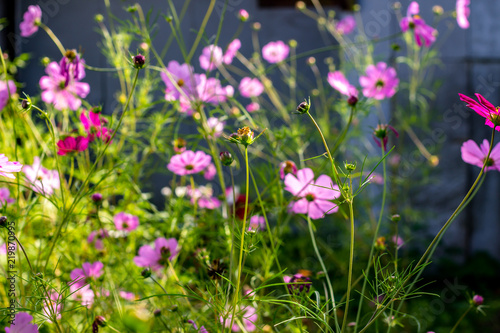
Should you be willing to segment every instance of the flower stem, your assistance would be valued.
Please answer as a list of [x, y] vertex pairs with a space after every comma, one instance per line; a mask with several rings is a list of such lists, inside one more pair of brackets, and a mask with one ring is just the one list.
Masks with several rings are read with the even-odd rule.
[[334, 294], [332, 285], [329, 276], [328, 272], [318, 249], [314, 234], [310, 217], [309, 218], [309, 214], [307, 217], [308, 226], [314, 250], [319, 261], [326, 278], [329, 290], [333, 308], [333, 315], [335, 322], [336, 327], [339, 332], [341, 330], [340, 329], [336, 312], [336, 306]]
[[457, 327], [458, 327], [461, 322], [472, 308], [473, 308], [473, 305], [470, 305], [468, 308], [462, 315], [458, 320], [451, 330], [450, 333], [456, 332], [455, 331]]
[[[347, 323], [348, 309], [349, 307], [352, 279], [353, 260], [354, 256], [354, 223], [353, 200], [352, 196], [348, 201], [350, 216], [350, 253], [349, 262], [348, 281], [346, 298], [346, 302], [341, 332], [344, 332]], [[352, 183], [352, 178], [350, 182]], [[350, 186], [352, 189], [352, 184]]]
[[236, 311], [236, 307], [239, 295], [240, 284], [242, 269], [242, 262], [244, 246], [244, 239], [246, 228], [246, 221], [248, 208], [249, 194], [249, 171], [248, 152], [248, 148], [249, 147], [245, 146], [245, 154], [246, 176], [246, 195], [245, 202], [244, 219], [243, 217], [241, 236], [240, 249], [238, 265], [238, 271], [236, 285], [235, 293], [234, 294], [232, 314], [230, 326], [230, 331], [233, 324]]
[[52, 31], [49, 27], [42, 23], [41, 22], [39, 26], [48, 34], [48, 35], [53, 41], [56, 45], [63, 56], [64, 56], [66, 51], [64, 47], [60, 41]]
[[190, 178], [191, 188], [191, 195], [194, 200], [194, 209], [193, 216], [196, 220], [197, 207], [197, 204], [198, 198], [195, 198], [195, 187], [194, 178], [191, 174]]

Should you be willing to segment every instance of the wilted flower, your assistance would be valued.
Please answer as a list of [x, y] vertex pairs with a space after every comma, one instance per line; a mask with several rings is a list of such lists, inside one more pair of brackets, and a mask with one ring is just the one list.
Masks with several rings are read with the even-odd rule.
[[168, 165], [167, 166], [168, 169], [176, 174], [181, 176], [199, 173], [207, 167], [211, 162], [211, 156], [206, 154], [202, 151], [197, 151], [195, 152], [188, 150], [180, 154], [172, 156]]
[[174, 238], [164, 239], [166, 238], [159, 238], [155, 240], [155, 249], [148, 245], [141, 246], [138, 253], [139, 255], [134, 258], [134, 262], [137, 266], [142, 267], [148, 267], [154, 270], [158, 270], [168, 265], [168, 262], [173, 260], [178, 253], [179, 252], [177, 240]]
[[1, 110], [7, 105], [9, 98], [9, 92], [11, 96], [16, 93], [17, 88], [13, 80], [8, 80], [6, 84], [4, 81], [0, 81], [0, 110]]
[[456, 3], [456, 10], [457, 22], [459, 26], [463, 29], [466, 29], [470, 27], [469, 23], [468, 18], [470, 14], [470, 10], [469, 6], [470, 4], [470, 0], [457, 0]]
[[260, 96], [259, 95], [264, 91], [264, 85], [256, 78], [244, 77], [240, 82], [239, 86], [239, 90], [242, 96], [247, 98]]
[[[24, 312], [20, 312], [15, 315], [13, 322], [10, 327], [5, 327], [5, 333], [35, 333], [39, 332], [37, 325], [30, 323], [33, 321], [33, 317], [29, 314]], [[29, 7], [34, 7], [33, 5]]]
[[472, 109], [477, 113], [483, 117], [486, 118], [485, 125], [490, 126], [488, 127], [494, 128], [498, 131], [500, 131], [500, 108], [494, 106], [481, 95], [477, 93], [475, 94], [479, 102], [476, 101], [464, 95], [459, 93], [460, 99], [468, 104], [466, 106]]
[[8, 178], [15, 179], [15, 177], [12, 173], [16, 172], [20, 172], [23, 167], [22, 163], [16, 162], [9, 162], [7, 157], [3, 154], [0, 154], [0, 176], [3, 176]]
[[463, 161], [469, 164], [475, 165], [482, 168], [484, 164], [486, 165], [484, 170], [487, 171], [493, 170], [500, 171], [500, 143], [493, 147], [488, 160], [486, 160], [490, 147], [488, 140], [484, 139], [482, 144], [479, 147], [473, 140], [469, 140], [463, 143], [461, 150], [461, 154]]
[[307, 214], [312, 219], [317, 219], [321, 218], [326, 214], [332, 214], [338, 210], [338, 205], [330, 201], [340, 197], [340, 192], [337, 185], [334, 185], [330, 177], [325, 175], [319, 176], [315, 182], [313, 170], [305, 168], [298, 171], [296, 176], [292, 174], [287, 174], [284, 181], [286, 190], [293, 194], [297, 201], [292, 201], [289, 207], [291, 211], [297, 214]]
[[298, 170], [296, 164], [292, 161], [288, 160], [281, 163], [280, 164], [280, 178], [283, 179], [285, 178], [285, 175], [290, 173], [291, 174], [296, 175]]
[[39, 157], [35, 157], [33, 165], [25, 165], [22, 169], [31, 185], [33, 191], [47, 195], [52, 195], [55, 189], [57, 189], [60, 187], [60, 183], [59, 174], [57, 170], [49, 170], [41, 166], [41, 162]]
[[282, 41], [277, 41], [275, 42], [271, 42], [265, 45], [262, 49], [262, 57], [270, 63], [277, 63], [282, 61], [288, 57], [289, 53], [289, 46]]
[[410, 3], [407, 12], [407, 16], [403, 18], [400, 22], [400, 26], [403, 32], [413, 29], [416, 42], [418, 46], [422, 46], [423, 43], [422, 40], [424, 41], [426, 47], [429, 47], [436, 39], [437, 31], [433, 28], [427, 25], [423, 19], [419, 15], [419, 4], [414, 1]]
[[139, 219], [138, 217], [124, 212], [117, 213], [119, 214], [114, 215], [113, 220], [117, 230], [124, 230], [129, 232], [134, 230], [138, 228], [139, 223]]
[[58, 149], [57, 154], [62, 155], [84, 151], [88, 148], [89, 141], [86, 137], [80, 136], [75, 137], [70, 136], [58, 141], [57, 144]]
[[399, 81], [395, 69], [391, 67], [387, 67], [387, 63], [379, 62], [376, 66], [372, 65], [369, 65], [366, 70], [366, 76], [361, 76], [359, 80], [360, 84], [363, 88], [363, 93], [366, 97], [380, 100], [391, 97], [395, 94]]
[[37, 5], [30, 5], [26, 11], [23, 16], [23, 20], [20, 24], [20, 29], [21, 33], [20, 33], [22, 37], [28, 37], [32, 35], [38, 31], [39, 25], [41, 23], [41, 19], [42, 13], [41, 8]]
[[356, 25], [356, 21], [353, 15], [348, 15], [337, 22], [335, 27], [338, 33], [342, 35], [346, 35], [351, 33], [355, 29]]

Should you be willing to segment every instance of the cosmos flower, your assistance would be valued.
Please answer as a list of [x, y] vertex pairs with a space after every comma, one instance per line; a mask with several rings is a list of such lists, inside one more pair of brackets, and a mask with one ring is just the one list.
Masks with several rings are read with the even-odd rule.
[[251, 217], [249, 221], [248, 231], [258, 231], [265, 230], [266, 226], [265, 218], [263, 216], [255, 215]]
[[305, 168], [298, 171], [296, 176], [290, 173], [285, 176], [285, 190], [293, 194], [296, 200], [291, 202], [289, 207], [291, 211], [297, 214], [306, 214], [312, 219], [317, 219], [321, 218], [326, 214], [332, 214], [338, 210], [338, 205], [330, 201], [337, 198], [341, 195], [337, 185], [334, 185], [330, 177], [325, 175], [320, 175], [315, 182], [313, 170]]
[[298, 273], [292, 276], [290, 276], [285, 275], [283, 278], [284, 282], [288, 284], [287, 287], [289, 291], [289, 293], [293, 294], [296, 293], [302, 293], [304, 290], [307, 294], [308, 293], [312, 284], [310, 278], [300, 273]]
[[207, 167], [211, 162], [211, 156], [206, 154], [202, 151], [198, 151], [194, 152], [190, 150], [187, 150], [182, 153], [177, 155], [172, 156], [168, 165], [167, 166], [168, 169], [176, 174], [181, 176], [199, 173]]
[[386, 63], [380, 62], [375, 66], [370, 64], [365, 71], [366, 76], [361, 76], [359, 80], [360, 84], [363, 88], [363, 93], [366, 97], [380, 100], [391, 97], [395, 94], [399, 81], [395, 69], [391, 67], [388, 67]]
[[[9, 327], [5, 327], [5, 332], [8, 333], [35, 333], [39, 332], [38, 329], [37, 325], [30, 323], [33, 321], [33, 317], [29, 314], [24, 312], [20, 312], [15, 315], [14, 319], [14, 323]], [[31, 6], [29, 7], [33, 7], [35, 6]]]
[[4, 187], [3, 187], [1, 188], [0, 189], [0, 206], [7, 204], [10, 204], [14, 202], [14, 199], [10, 198], [10, 192], [8, 188]]
[[194, 72], [193, 67], [187, 64], [180, 65], [177, 61], [170, 61], [166, 69], [160, 75], [166, 86], [165, 95], [165, 99], [168, 101], [174, 101], [179, 99], [182, 93], [187, 95], [191, 95], [194, 91], [196, 84]]
[[469, 164], [477, 166], [481, 168], [486, 161], [485, 171], [495, 170], [500, 171], [500, 143], [493, 148], [487, 161], [486, 160], [487, 155], [490, 148], [490, 143], [485, 139], [479, 147], [473, 140], [469, 140], [463, 143], [461, 150], [461, 154], [463, 161]]
[[20, 24], [20, 29], [21, 33], [20, 33], [22, 37], [28, 37], [32, 35], [38, 31], [39, 25], [41, 21], [42, 12], [40, 7], [37, 5], [30, 5], [26, 11], [23, 16], [23, 20]]
[[247, 98], [260, 96], [264, 90], [264, 85], [256, 78], [244, 77], [240, 82], [239, 86], [239, 90], [242, 96]]
[[328, 76], [327, 80], [328, 82], [331, 86], [342, 94], [351, 97], [351, 96], [358, 97], [358, 90], [353, 86], [352, 86], [341, 71], [334, 71], [336, 72], [332, 72], [328, 73]]
[[217, 118], [215, 117], [211, 117], [207, 119], [207, 125], [211, 132], [209, 133], [212, 137], [216, 138], [221, 136], [224, 128], [225, 123]]
[[241, 46], [241, 41], [238, 39], [234, 39], [228, 46], [226, 51], [224, 54], [223, 58], [223, 62], [226, 64], [231, 64], [233, 60], [233, 59], [240, 48]]
[[336, 23], [335, 27], [338, 33], [342, 35], [347, 35], [351, 33], [355, 29], [356, 25], [356, 21], [354, 17], [355, 16], [349, 15], [340, 20]]
[[155, 240], [155, 246], [154, 250], [150, 245], [144, 245], [139, 249], [138, 256], [134, 257], [134, 262], [137, 266], [142, 267], [149, 267], [154, 270], [158, 270], [163, 267], [167, 266], [169, 261], [172, 261], [179, 252], [177, 239], [173, 238], [166, 239], [164, 238], [159, 238]]
[[457, 22], [460, 28], [464, 29], [468, 29], [470, 25], [468, 19], [468, 18], [470, 14], [470, 10], [469, 6], [470, 4], [470, 0], [457, 0], [456, 3], [456, 10]]
[[136, 216], [123, 212], [121, 212], [115, 215], [114, 214], [113, 220], [117, 230], [124, 230], [130, 232], [138, 228], [139, 222], [139, 218]]
[[104, 264], [98, 261], [93, 263], [85, 262], [82, 266], [82, 268], [76, 268], [71, 271], [70, 277], [72, 281], [68, 284], [78, 287], [75, 289], [77, 289], [86, 285], [90, 282], [90, 280], [99, 278], [103, 274], [103, 270]]
[[218, 67], [223, 63], [224, 59], [223, 51], [219, 46], [213, 45], [209, 45], [202, 50], [202, 53], [199, 58], [201, 68], [207, 71], [210, 71]]
[[0, 154], [0, 176], [3, 176], [8, 178], [15, 179], [15, 177], [12, 173], [16, 172], [20, 172], [23, 167], [22, 163], [16, 162], [9, 162], [8, 158], [3, 154]]
[[57, 154], [63, 156], [68, 154], [73, 153], [84, 151], [88, 148], [89, 141], [86, 137], [80, 136], [75, 137], [69, 136], [65, 138], [58, 141], [57, 144], [58, 149]]
[[214, 209], [220, 207], [221, 203], [217, 198], [213, 196], [213, 190], [211, 186], [199, 186], [198, 188], [192, 189], [190, 185], [187, 188], [187, 193], [191, 198], [191, 202], [193, 205], [196, 201], [200, 208], [210, 209]]
[[[257, 328], [255, 323], [258, 319], [257, 311], [254, 307], [250, 306], [244, 307], [240, 306], [236, 314], [237, 316], [242, 318], [242, 322], [244, 327], [247, 332], [254, 332]], [[224, 322], [224, 318], [220, 317], [220, 322], [227, 328], [231, 326], [232, 311], [230, 311], [227, 317]], [[234, 320], [231, 330], [234, 332], [240, 332], [241, 330], [237, 323]]]
[[25, 165], [22, 169], [26, 176], [27, 180], [31, 183], [31, 187], [33, 191], [47, 195], [52, 195], [56, 189], [60, 188], [60, 183], [59, 174], [57, 170], [49, 170], [41, 166], [41, 162], [39, 157], [35, 157], [34, 162], [31, 166]]
[[280, 178], [283, 179], [284, 179], [286, 174], [291, 174], [296, 175], [298, 170], [296, 164], [292, 161], [288, 160], [281, 163], [280, 164]]
[[100, 230], [91, 232], [87, 239], [87, 242], [92, 244], [93, 243], [96, 249], [99, 250], [103, 250], [104, 246], [103, 243], [103, 239], [104, 239], [110, 236], [109, 235], [108, 231], [104, 229], [100, 229]]
[[419, 15], [419, 6], [417, 2], [414, 1], [410, 3], [407, 12], [407, 16], [403, 18], [400, 22], [401, 31], [405, 32], [411, 29], [414, 31], [415, 40], [418, 46], [422, 46], [423, 42], [427, 48], [436, 40], [437, 30], [427, 25], [423, 19]]
[[477, 113], [483, 117], [486, 118], [485, 125], [490, 126], [488, 127], [494, 128], [498, 131], [500, 131], [500, 108], [494, 106], [481, 95], [477, 93], [475, 94], [479, 102], [477, 102], [471, 98], [459, 93], [460, 99], [468, 104], [466, 106], [472, 109]]
[[83, 110], [80, 116], [80, 120], [87, 134], [88, 141], [93, 142], [96, 136], [104, 141], [102, 142], [108, 143], [111, 138], [113, 132], [104, 125], [108, 122], [105, 118], [101, 116], [100, 112], [94, 112], [93, 110], [87, 111]]
[[262, 49], [262, 55], [264, 59], [270, 63], [276, 63], [280, 62], [284, 60], [288, 57], [289, 53], [289, 47], [282, 41], [278, 41], [274, 42], [271, 42], [265, 45]]
[[17, 89], [15, 84], [13, 80], [8, 80], [6, 84], [4, 81], [0, 81], [0, 110], [1, 110], [7, 105], [9, 97], [9, 91], [11, 96], [16, 93]]
[[203, 172], [203, 177], [207, 180], [213, 180], [213, 179], [217, 173], [217, 170], [214, 164], [212, 163], [211, 162]]

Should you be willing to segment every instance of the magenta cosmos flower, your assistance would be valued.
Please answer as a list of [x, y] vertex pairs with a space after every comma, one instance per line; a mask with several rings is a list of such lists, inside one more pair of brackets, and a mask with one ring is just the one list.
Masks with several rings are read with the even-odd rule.
[[312, 219], [317, 219], [321, 218], [326, 214], [335, 213], [338, 209], [338, 205], [330, 201], [338, 198], [340, 193], [337, 185], [334, 185], [330, 177], [325, 175], [320, 175], [315, 182], [312, 169], [306, 168], [298, 171], [296, 176], [290, 173], [285, 176], [285, 189], [294, 195], [296, 201], [291, 202], [289, 207], [291, 211], [297, 214], [307, 214]]
[[23, 167], [22, 163], [16, 162], [9, 162], [8, 158], [3, 154], [0, 154], [0, 176], [3, 176], [8, 178], [15, 179], [15, 177], [12, 173], [16, 172], [20, 172]]
[[341, 35], [345, 35], [349, 34], [354, 30], [356, 26], [356, 22], [355, 18], [351, 15], [348, 15], [337, 22], [335, 27], [336, 27], [337, 32], [341, 34]]
[[113, 220], [117, 230], [124, 230], [130, 232], [138, 228], [139, 222], [139, 218], [136, 216], [123, 212], [121, 212], [115, 215], [114, 214]]
[[144, 245], [139, 249], [138, 256], [134, 257], [134, 262], [137, 266], [142, 267], [149, 267], [154, 270], [158, 270], [165, 266], [167, 266], [169, 261], [172, 261], [179, 252], [177, 239], [173, 238], [166, 239], [164, 238], [159, 238], [155, 240], [155, 246], [154, 250], [150, 245]]
[[103, 229], [99, 229], [98, 231], [92, 231], [88, 237], [87, 242], [94, 245], [97, 250], [103, 250], [104, 247], [103, 240], [104, 239], [109, 237], [109, 234], [107, 230]]
[[485, 139], [479, 147], [472, 139], [464, 142], [461, 148], [461, 154], [463, 161], [469, 164], [475, 165], [482, 168], [486, 161], [485, 171], [494, 170], [500, 171], [500, 144], [498, 144], [493, 148], [487, 161], [486, 160], [487, 155], [490, 148], [489, 142]]
[[87, 134], [87, 138], [89, 142], [93, 142], [95, 139], [95, 137], [102, 138], [103, 142], [108, 143], [111, 138], [112, 132], [111, 130], [104, 126], [108, 121], [103, 117], [101, 118], [100, 112], [95, 112], [92, 110], [88, 111], [82, 111], [80, 116], [80, 120]]
[[181, 176], [199, 173], [207, 167], [211, 162], [211, 156], [206, 154], [202, 151], [198, 151], [194, 152], [190, 150], [187, 150], [180, 154], [172, 156], [168, 165], [167, 166], [168, 169], [176, 174]]
[[223, 58], [223, 62], [226, 64], [231, 64], [238, 51], [241, 47], [241, 41], [238, 39], [234, 39], [228, 46], [226, 51], [224, 54]]
[[354, 96], [354, 97], [358, 97], [358, 90], [353, 86], [352, 86], [341, 71], [334, 71], [336, 72], [332, 72], [328, 73], [327, 81], [331, 86], [342, 94], [349, 97]]
[[89, 140], [85, 137], [81, 136], [75, 137], [70, 136], [58, 141], [57, 144], [58, 149], [57, 154], [63, 156], [67, 154], [79, 152], [84, 151], [88, 148]]
[[288, 284], [287, 288], [291, 294], [298, 293], [302, 293], [304, 290], [307, 294], [308, 293], [312, 284], [311, 279], [307, 276], [304, 275], [300, 273], [298, 273], [292, 276], [290, 276], [285, 275], [283, 278], [284, 282]]
[[456, 10], [457, 22], [460, 28], [465, 29], [469, 28], [469, 23], [468, 18], [470, 14], [470, 10], [469, 6], [470, 4], [470, 0], [457, 0], [456, 3]]
[[79, 288], [84, 286], [90, 282], [93, 278], [95, 280], [100, 277], [103, 273], [102, 269], [104, 267], [102, 263], [98, 261], [94, 263], [85, 262], [80, 270], [80, 268], [73, 269], [70, 275], [72, 281], [68, 284], [76, 286]]
[[244, 77], [240, 82], [239, 86], [239, 90], [242, 96], [247, 98], [256, 97], [260, 95], [264, 90], [264, 85], [256, 78]]
[[8, 80], [7, 84], [3, 81], [0, 81], [0, 110], [1, 110], [7, 105], [9, 98], [9, 92], [11, 96], [16, 93], [17, 88], [15, 84], [12, 80]]
[[47, 103], [53, 104], [56, 109], [61, 110], [68, 108], [72, 110], [76, 110], [81, 106], [81, 102], [80, 98], [85, 98], [90, 91], [90, 87], [88, 83], [80, 82], [73, 76], [72, 78], [67, 72], [67, 68], [63, 68], [56, 62], [51, 62], [46, 68], [45, 72], [49, 76], [44, 76], [40, 79], [39, 83], [42, 90], [42, 100]]
[[[20, 312], [16, 314], [14, 319], [14, 323], [12, 323], [10, 327], [5, 327], [5, 332], [8, 333], [35, 333], [39, 332], [38, 329], [37, 325], [31, 323], [33, 319], [33, 317], [29, 314], [24, 312]], [[32, 7], [34, 6], [29, 6]]]
[[228, 97], [232, 97], [234, 93], [234, 88], [230, 85], [223, 87], [218, 79], [212, 77], [208, 78], [205, 74], [195, 74], [195, 88], [191, 95], [181, 95], [179, 99], [180, 103], [180, 112], [186, 113], [188, 115], [192, 115], [199, 105], [203, 103], [208, 103], [213, 105], [217, 105], [223, 102], [227, 101]]
[[289, 53], [289, 47], [282, 41], [277, 41], [275, 42], [271, 42], [265, 45], [262, 49], [262, 55], [264, 59], [270, 63], [277, 63], [282, 61], [288, 57]]
[[196, 86], [195, 74], [192, 66], [185, 64], [180, 65], [177, 61], [170, 61], [165, 71], [160, 74], [160, 75], [166, 86], [165, 95], [165, 99], [168, 101], [174, 101], [179, 99], [182, 94], [188, 95], [192, 95]]
[[[240, 306], [239, 310], [236, 314], [237, 316], [242, 318], [242, 322], [244, 327], [247, 332], [251, 332], [255, 331], [258, 327], [254, 324], [258, 319], [257, 311], [254, 307], [250, 306], [244, 307]], [[224, 326], [224, 327], [229, 328], [231, 324], [232, 311], [230, 311], [226, 320], [224, 320], [221, 316], [220, 321]], [[232, 332], [240, 332], [241, 330], [238, 324], [234, 320], [232, 328], [231, 327]]]
[[47, 195], [52, 195], [56, 189], [60, 188], [60, 182], [59, 175], [58, 171], [54, 170], [49, 170], [41, 166], [41, 162], [39, 157], [34, 157], [34, 163], [30, 166], [23, 166], [23, 172], [25, 173], [26, 177], [31, 184], [33, 191]]
[[288, 160], [281, 163], [280, 164], [280, 178], [283, 179], [284, 179], [286, 174], [291, 174], [296, 175], [298, 170], [296, 164], [292, 161]]
[[395, 69], [387, 66], [387, 64], [383, 62], [379, 62], [376, 66], [372, 65], [369, 65], [366, 70], [366, 76], [361, 76], [359, 80], [360, 84], [363, 88], [363, 93], [366, 97], [380, 100], [391, 97], [395, 94], [399, 81]]
[[222, 49], [218, 46], [214, 45], [209, 45], [202, 50], [202, 53], [199, 58], [200, 67], [205, 70], [210, 71], [220, 66], [223, 62], [223, 57], [224, 57]]
[[248, 231], [260, 231], [265, 230], [266, 226], [265, 218], [263, 216], [255, 215], [251, 217], [249, 221]]
[[477, 93], [475, 94], [479, 102], [477, 102], [471, 98], [459, 93], [460, 100], [461, 100], [467, 103], [466, 106], [472, 109], [482, 117], [486, 118], [485, 125], [490, 126], [488, 127], [494, 128], [498, 131], [500, 131], [500, 107], [495, 107], [480, 94]]
[[413, 29], [416, 42], [418, 46], [422, 46], [424, 41], [426, 47], [429, 47], [436, 39], [437, 31], [433, 28], [427, 25], [423, 19], [419, 15], [419, 4], [414, 1], [410, 3], [407, 12], [407, 16], [403, 18], [400, 22], [400, 26], [403, 32]]
[[38, 5], [30, 5], [26, 11], [23, 16], [23, 20], [20, 24], [21, 37], [28, 37], [32, 35], [38, 31], [39, 25], [41, 22], [42, 11]]

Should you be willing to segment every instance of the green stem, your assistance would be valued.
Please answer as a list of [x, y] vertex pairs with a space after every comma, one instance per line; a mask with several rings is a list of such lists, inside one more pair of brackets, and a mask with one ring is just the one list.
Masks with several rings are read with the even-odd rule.
[[193, 57], [194, 53], [195, 52], [203, 34], [205, 32], [205, 28], [213, 10], [216, 3], [216, 0], [211, 0], [210, 3], [209, 7], [207, 10], [204, 18], [201, 25], [195, 40], [188, 55], [185, 60], [185, 62], [189, 64], [192, 57]]
[[194, 178], [191, 174], [190, 178], [191, 188], [191, 195], [193, 199], [194, 197], [194, 208], [193, 217], [196, 218], [197, 208], [197, 204], [198, 198], [195, 198], [195, 187]]
[[[350, 216], [350, 252], [349, 263], [348, 282], [346, 298], [346, 302], [343, 322], [342, 324], [342, 328], [341, 332], [344, 332], [347, 323], [348, 309], [349, 307], [352, 279], [353, 262], [354, 256], [354, 223], [353, 200], [352, 196], [348, 201]], [[352, 189], [352, 183], [351, 186]]]
[[49, 27], [42, 23], [39, 24], [39, 25], [48, 35], [53, 41], [56, 45], [63, 56], [64, 56], [66, 51], [64, 47], [60, 41], [52, 31]]
[[236, 307], [239, 295], [240, 282], [241, 278], [242, 270], [242, 262], [244, 246], [244, 239], [246, 228], [246, 221], [248, 208], [249, 194], [249, 171], [248, 152], [248, 148], [249, 147], [245, 146], [245, 154], [246, 176], [246, 192], [245, 205], [244, 216], [242, 226], [240, 248], [239, 258], [238, 265], [238, 271], [236, 285], [235, 293], [233, 302], [233, 306], [231, 322], [229, 328], [233, 327], [234, 320], [236, 311]]
[[336, 312], [336, 310], [337, 312], [335, 299], [332, 285], [329, 276], [328, 272], [320, 254], [315, 238], [311, 220], [309, 216], [308, 214], [307, 218], [308, 226], [312, 243], [313, 245], [314, 250], [319, 261], [326, 278], [329, 290], [333, 308], [333, 315], [335, 322], [336, 327], [339, 332], [341, 330], [340, 329]]
[[468, 308], [462, 315], [458, 320], [451, 330], [450, 333], [456, 332], [455, 331], [456, 329], [468, 313], [473, 307], [471, 304]]
[[[361, 297], [359, 302], [354, 331], [356, 333], [358, 329], [359, 321], [363, 304], [364, 296], [368, 280], [368, 276], [370, 272], [372, 261], [374, 254], [374, 245], [377, 239], [382, 219], [384, 212], [387, 190], [387, 183], [386, 160], [384, 157], [382, 161], [383, 167], [383, 179], [384, 183], [383, 188], [382, 201], [381, 208], [375, 231], [372, 242], [370, 245], [370, 252], [368, 261], [367, 266], [365, 270], [365, 279], [364, 279], [361, 293]], [[385, 154], [385, 150], [383, 145], [381, 145], [382, 153], [383, 158]]]

